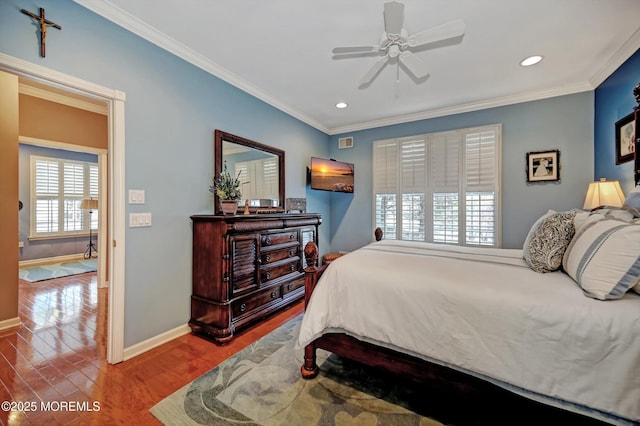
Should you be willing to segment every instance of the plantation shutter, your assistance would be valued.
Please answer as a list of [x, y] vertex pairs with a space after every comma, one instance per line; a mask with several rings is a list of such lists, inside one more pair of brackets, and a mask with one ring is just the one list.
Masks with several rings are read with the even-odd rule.
[[431, 157], [431, 178], [432, 184], [431, 188], [433, 207], [432, 230], [433, 242], [459, 244], [459, 231], [461, 214], [460, 209], [460, 162], [462, 150], [462, 132], [448, 132], [430, 135]]
[[500, 246], [500, 168], [501, 124], [478, 127], [397, 139], [375, 141], [373, 145], [373, 171], [374, 217], [376, 226], [383, 229], [385, 238], [396, 238], [410, 240], [420, 240], [451, 244]]
[[58, 232], [58, 207], [59, 185], [59, 169], [57, 161], [50, 161], [42, 159], [32, 160], [33, 178], [35, 182], [35, 211], [34, 215], [35, 227], [36, 232]]
[[373, 183], [374, 201], [376, 205], [375, 212], [375, 226], [382, 229], [385, 238], [390, 239], [396, 239], [397, 210], [396, 195], [399, 189], [398, 166], [398, 141], [393, 140], [389, 141], [379, 141], [373, 144]]
[[402, 204], [401, 205], [401, 239], [416, 240], [424, 240], [426, 235], [425, 222], [425, 196], [426, 174], [426, 144], [424, 138], [411, 138], [400, 141], [400, 165], [401, 187]]
[[497, 141], [497, 132], [493, 129], [486, 131], [474, 131], [473, 129], [466, 134], [466, 191], [466, 243], [472, 245], [495, 245], [497, 229], [496, 206], [497, 166], [498, 162], [496, 145]]

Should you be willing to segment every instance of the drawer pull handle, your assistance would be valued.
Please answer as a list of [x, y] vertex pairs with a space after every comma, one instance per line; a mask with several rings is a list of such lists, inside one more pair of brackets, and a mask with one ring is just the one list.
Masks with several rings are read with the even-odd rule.
[[277, 293], [276, 291], [272, 291], [270, 295], [272, 299], [276, 298], [277, 297]]
[[247, 307], [248, 306], [244, 303], [240, 305], [240, 311], [242, 312], [246, 311]]
[[295, 252], [295, 250], [291, 249], [289, 252], [290, 257], [291, 256], [294, 256]]
[[292, 288], [293, 287], [291, 283], [290, 283], [288, 284], [287, 285], [287, 289], [289, 292]]
[[295, 270], [295, 265], [293, 264], [290, 265], [290, 270], [293, 271]]
[[271, 275], [268, 271], [265, 275], [265, 276], [268, 281], [271, 277]]
[[294, 234], [290, 234], [289, 238], [291, 239], [289, 240], [293, 240], [295, 237], [295, 235]]
[[270, 255], [266, 255], [265, 258], [265, 259], [268, 263], [270, 260]]
[[271, 238], [269, 237], [268, 236], [265, 240], [265, 242], [267, 245], [271, 244]]

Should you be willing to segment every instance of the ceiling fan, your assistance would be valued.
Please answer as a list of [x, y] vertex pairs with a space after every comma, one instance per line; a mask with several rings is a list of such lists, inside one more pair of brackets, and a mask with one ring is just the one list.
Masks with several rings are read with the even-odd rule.
[[368, 85], [388, 62], [396, 59], [414, 76], [418, 79], [428, 76], [426, 65], [410, 50], [426, 45], [462, 36], [466, 27], [462, 20], [455, 20], [433, 28], [409, 36], [407, 31], [403, 28], [404, 12], [404, 4], [396, 1], [384, 3], [384, 23], [385, 31], [382, 35], [379, 45], [352, 46], [336, 47], [331, 51], [338, 57], [347, 55], [380, 53], [382, 54], [360, 81], [361, 85]]

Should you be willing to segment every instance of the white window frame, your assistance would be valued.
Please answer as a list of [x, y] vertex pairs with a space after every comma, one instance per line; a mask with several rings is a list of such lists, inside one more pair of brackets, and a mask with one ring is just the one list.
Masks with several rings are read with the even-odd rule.
[[[81, 217], [79, 229], [71, 230], [65, 230], [65, 203], [72, 202], [76, 207], [73, 209], [79, 209], [80, 202], [84, 199], [90, 198], [99, 199], [99, 167], [97, 162], [80, 161], [54, 157], [30, 155], [30, 196], [31, 202], [29, 240], [53, 238], [59, 238], [83, 236], [89, 234], [89, 227], [93, 230], [97, 230], [99, 221], [98, 210], [93, 210], [91, 215], [88, 211], [80, 211]], [[38, 231], [36, 218], [38, 200], [53, 200], [57, 207], [57, 229], [52, 231]], [[58, 171], [57, 182], [48, 192], [38, 193], [37, 187], [36, 164], [41, 161], [57, 164]], [[75, 191], [65, 191], [65, 164], [74, 168], [81, 167], [83, 180], [81, 192]]]
[[[384, 230], [386, 239], [404, 239], [472, 246], [502, 247], [502, 194], [501, 187], [502, 165], [501, 156], [502, 148], [502, 124], [483, 126], [398, 138], [374, 141], [372, 156], [373, 191], [372, 198], [373, 223], [382, 227], [380, 222], [389, 223]], [[477, 172], [482, 174], [484, 182], [478, 185], [470, 181], [471, 177], [480, 175], [467, 174], [467, 152], [471, 153], [472, 147], [467, 148], [467, 143], [471, 143], [477, 135], [493, 135], [493, 151], [489, 153], [495, 163]], [[457, 192], [457, 219], [454, 213], [447, 218], [457, 220], [457, 234], [450, 240], [443, 240], [434, 228], [434, 194], [446, 194], [454, 198]], [[467, 229], [467, 219], [475, 218], [467, 215], [467, 203], [472, 199], [482, 201], [493, 198], [493, 209], [489, 216], [493, 218], [493, 229], [487, 240], [472, 236], [478, 227], [470, 222]], [[396, 205], [383, 216], [378, 210], [378, 194]], [[403, 212], [403, 197], [406, 201], [410, 196], [416, 199], [423, 198], [424, 204], [409, 203], [412, 207], [411, 212]], [[402, 151], [403, 144], [415, 144], [417, 166], [411, 165], [412, 152]], [[432, 169], [431, 164], [441, 165], [446, 158], [455, 158], [446, 164], [451, 170]], [[411, 229], [403, 229], [403, 220], [411, 225]], [[482, 216], [482, 208], [477, 208], [475, 217]], [[493, 194], [488, 197], [479, 197], [481, 193]], [[422, 228], [414, 224], [424, 221]], [[471, 241], [466, 241], [468, 232]], [[442, 241], [434, 241], [435, 236]]]

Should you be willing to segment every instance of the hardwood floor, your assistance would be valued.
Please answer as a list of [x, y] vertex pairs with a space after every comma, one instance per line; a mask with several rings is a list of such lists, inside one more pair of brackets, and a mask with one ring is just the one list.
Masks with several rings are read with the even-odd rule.
[[183, 336], [135, 358], [116, 365], [106, 363], [106, 341], [107, 289], [98, 289], [96, 273], [88, 273], [79, 275], [34, 283], [20, 280], [20, 300], [19, 313], [22, 323], [20, 327], [0, 333], [0, 403], [9, 402], [15, 410], [0, 409], [0, 425], [58, 424], [73, 425], [106, 425], [117, 424], [156, 425], [161, 424], [148, 412], [151, 407], [167, 396], [208, 371], [235, 353], [302, 312], [302, 302], [272, 316], [252, 329], [237, 335], [228, 345], [220, 346], [194, 335]]

